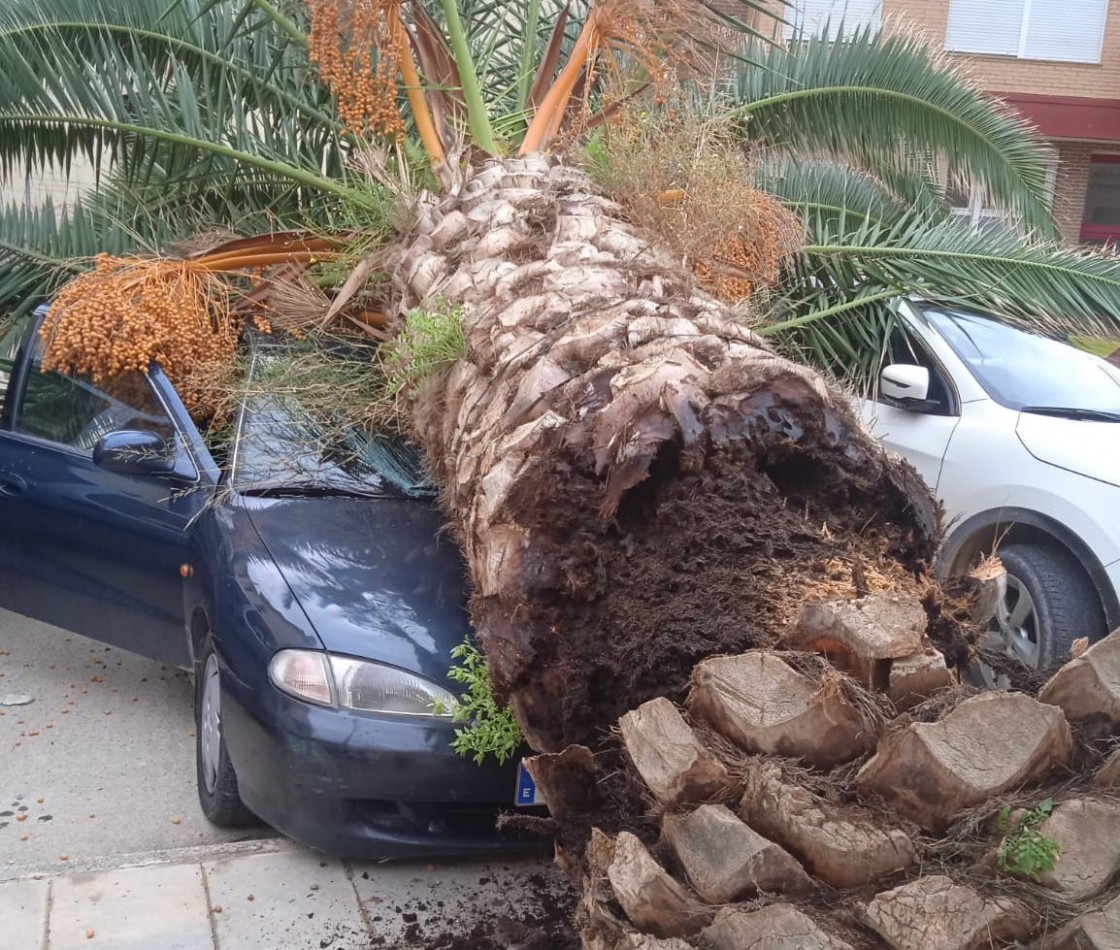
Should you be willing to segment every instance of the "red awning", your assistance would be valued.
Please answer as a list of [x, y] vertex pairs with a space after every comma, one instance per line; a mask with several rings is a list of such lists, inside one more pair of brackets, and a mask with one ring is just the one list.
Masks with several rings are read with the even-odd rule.
[[995, 93], [1037, 126], [1041, 134], [1049, 138], [1080, 139], [1113, 142], [1120, 142], [1120, 100], [1038, 95], [1022, 93]]

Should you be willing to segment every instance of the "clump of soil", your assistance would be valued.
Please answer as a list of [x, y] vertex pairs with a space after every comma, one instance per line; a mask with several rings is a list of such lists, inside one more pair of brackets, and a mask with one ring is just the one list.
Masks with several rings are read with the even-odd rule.
[[804, 602], [808, 588], [826, 586], [837, 562], [882, 567], [881, 576], [892, 570], [901, 583], [917, 583], [917, 573], [931, 553], [928, 539], [915, 540], [899, 496], [805, 452], [786, 451], [779, 457], [757, 458], [742, 447], [711, 454], [703, 468], [696, 472], [659, 471], [627, 496], [613, 523], [596, 538], [585, 534], [567, 569], [575, 576], [574, 592], [528, 606], [534, 627], [558, 631], [552, 639], [553, 663], [565, 682], [559, 728], [561, 744], [580, 743], [596, 747], [621, 714], [656, 695], [682, 701], [694, 664], [707, 656], [775, 645]]
[[[415, 912], [402, 911], [402, 920], [406, 925], [403, 944], [392, 950], [484, 950], [580, 950], [580, 939], [573, 922], [577, 895], [574, 890], [557, 889], [539, 873], [528, 877], [528, 884], [536, 899], [532, 910], [512, 915], [496, 909], [472, 907], [468, 926], [464, 929], [462, 921], [457, 927], [455, 918], [422, 923]], [[385, 945], [375, 940], [372, 948], [379, 950]]]

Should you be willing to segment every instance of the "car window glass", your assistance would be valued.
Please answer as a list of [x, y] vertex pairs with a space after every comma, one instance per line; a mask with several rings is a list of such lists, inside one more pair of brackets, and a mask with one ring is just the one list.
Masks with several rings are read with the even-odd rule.
[[930, 383], [927, 399], [937, 404], [932, 414], [950, 415], [952, 410], [952, 401], [950, 387], [939, 365], [920, 342], [901, 325], [895, 325], [889, 339], [886, 365], [915, 365], [925, 367], [930, 372]]
[[170, 452], [177, 451], [176, 428], [164, 410], [147, 377], [140, 373], [125, 373], [113, 380], [107, 391], [93, 385], [86, 380], [54, 372], [40, 371], [41, 348], [37, 347], [27, 378], [15, 430], [64, 445], [91, 455], [95, 444], [108, 433], [125, 430], [141, 430], [155, 432], [164, 438]]
[[7, 390], [10, 383], [21, 341], [28, 330], [30, 317], [26, 317], [8, 321], [0, 320], [0, 410], [3, 407]]
[[1100, 358], [1064, 343], [1009, 325], [991, 317], [970, 312], [927, 307], [923, 311], [931, 323], [973, 373], [990, 396], [1004, 406], [1018, 411], [1026, 407], [1064, 407], [1112, 412], [1120, 411], [1120, 380], [1114, 368]]

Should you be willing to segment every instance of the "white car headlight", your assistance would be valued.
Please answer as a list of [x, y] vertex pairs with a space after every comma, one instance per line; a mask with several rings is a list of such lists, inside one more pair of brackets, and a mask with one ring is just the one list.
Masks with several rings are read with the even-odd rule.
[[289, 649], [277, 652], [269, 663], [269, 676], [274, 685], [286, 693], [309, 702], [329, 706], [334, 705], [332, 678], [325, 654], [315, 651]]
[[370, 661], [306, 650], [282, 650], [273, 657], [269, 667], [270, 678], [278, 688], [300, 699], [323, 705], [392, 715], [449, 718], [455, 701], [454, 694], [439, 685], [413, 673]]

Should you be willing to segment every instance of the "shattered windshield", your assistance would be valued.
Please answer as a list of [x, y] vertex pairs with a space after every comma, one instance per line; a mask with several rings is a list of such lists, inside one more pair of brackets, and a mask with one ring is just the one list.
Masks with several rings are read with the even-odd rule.
[[[431, 497], [435, 490], [424, 476], [419, 449], [394, 432], [356, 423], [343, 413], [325, 410], [321, 399], [308, 387], [304, 393], [288, 371], [295, 349], [271, 345], [257, 350], [251, 358], [241, 409], [231, 474], [232, 488], [243, 493], [266, 494], [300, 493], [422, 497]], [[344, 405], [348, 394], [338, 392], [336, 405]]]

